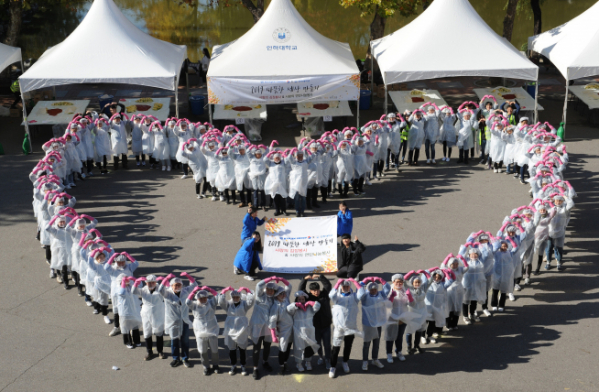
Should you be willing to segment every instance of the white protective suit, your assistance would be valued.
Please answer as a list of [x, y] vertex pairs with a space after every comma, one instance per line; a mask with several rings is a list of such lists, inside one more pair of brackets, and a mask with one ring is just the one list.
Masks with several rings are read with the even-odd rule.
[[[449, 315], [448, 306], [447, 289], [454, 281], [446, 279], [441, 270], [435, 270], [431, 275], [431, 280], [426, 294], [425, 301], [427, 308], [427, 310], [430, 314], [428, 321], [434, 321], [437, 328], [444, 327], [446, 323], [446, 319]], [[433, 278], [435, 274], [439, 274], [444, 278], [439, 282], [435, 282]]]
[[287, 311], [293, 318], [293, 339], [295, 352], [296, 362], [301, 363], [303, 351], [308, 347], [312, 347], [315, 354], [320, 347], [316, 340], [315, 333], [315, 329], [313, 325], [313, 318], [315, 313], [319, 311], [321, 306], [319, 302], [315, 302], [313, 307], [311, 306], [306, 306], [306, 310], [300, 309], [297, 308], [295, 302], [287, 306]]
[[364, 289], [361, 288], [355, 292], [352, 289], [348, 294], [344, 295], [341, 292], [341, 286], [338, 290], [334, 289], [328, 294], [333, 304], [332, 310], [333, 322], [333, 346], [341, 346], [345, 335], [354, 335], [361, 338], [363, 335], [361, 331], [359, 331], [357, 323], [358, 304], [365, 293]]
[[143, 288], [135, 287], [131, 291], [135, 294], [141, 296], [142, 302], [142, 308], [140, 313], [142, 321], [144, 338], [149, 338], [153, 335], [158, 336], [163, 336], [165, 325], [165, 308], [164, 299], [158, 290], [158, 286], [151, 292], [146, 284]]
[[388, 311], [392, 304], [388, 299], [388, 297], [391, 291], [391, 287], [389, 283], [386, 283], [380, 292], [379, 290], [375, 296], [371, 295], [368, 288], [370, 282], [364, 291], [364, 295], [360, 299], [362, 306], [362, 318], [363, 338], [364, 342], [370, 342], [373, 340], [380, 338], [378, 331], [378, 328], [387, 324], [388, 320]]
[[176, 339], [181, 337], [183, 330], [183, 323], [187, 324], [191, 328], [193, 325], [189, 318], [189, 309], [185, 301], [189, 294], [198, 285], [195, 281], [187, 286], [183, 287], [178, 295], [169, 287], [161, 283], [158, 288], [158, 292], [163, 296], [165, 304], [165, 332], [169, 335], [171, 339]]
[[311, 157], [303, 156], [303, 160], [301, 162], [297, 160], [295, 156], [291, 155], [285, 158], [286, 164], [290, 166], [291, 170], [289, 174], [289, 197], [293, 199], [298, 192], [302, 196], [307, 197], [308, 177], [308, 167], [311, 161]]
[[[142, 319], [140, 313], [140, 300], [132, 292], [130, 285], [128, 283], [126, 288], [121, 287], [116, 291], [117, 303], [120, 325], [121, 332], [126, 334], [135, 329], [139, 329], [142, 325]], [[117, 280], [120, 287], [121, 281], [127, 275], [121, 274]]]
[[268, 158], [265, 158], [265, 163], [268, 168], [268, 174], [265, 181], [264, 188], [265, 194], [269, 194], [273, 199], [277, 193], [284, 198], [288, 197], [287, 169], [287, 165], [283, 159], [278, 164]]
[[231, 350], [235, 350], [237, 346], [241, 349], [246, 349], [248, 344], [249, 327], [247, 313], [254, 303], [254, 295], [252, 293], [241, 295], [241, 300], [237, 305], [231, 300], [227, 300], [224, 294], [218, 294], [218, 304], [226, 313], [226, 317], [223, 334], [225, 345]]

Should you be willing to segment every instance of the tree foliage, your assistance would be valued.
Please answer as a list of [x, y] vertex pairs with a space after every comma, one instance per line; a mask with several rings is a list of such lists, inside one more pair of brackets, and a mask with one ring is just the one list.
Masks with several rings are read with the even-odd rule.
[[340, 0], [340, 4], [346, 8], [351, 7], [357, 7], [362, 11], [361, 16], [371, 15], [376, 12], [381, 17], [386, 18], [398, 15], [405, 17], [408, 17], [416, 14], [420, 5], [432, 3], [431, 1], [415, 0]]

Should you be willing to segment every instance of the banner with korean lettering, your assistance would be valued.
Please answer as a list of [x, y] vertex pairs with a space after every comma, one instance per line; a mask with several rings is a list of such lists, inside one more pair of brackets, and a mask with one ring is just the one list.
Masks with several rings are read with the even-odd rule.
[[[244, 105], [249, 105], [259, 103], [271, 104], [288, 103], [295, 103], [305, 101], [328, 101], [354, 101], [358, 99], [359, 91], [359, 75], [332, 75], [328, 76], [309, 77], [293, 79], [269, 80], [243, 79], [236, 79], [221, 77], [208, 77], [208, 95], [210, 104], [233, 105], [238, 105], [240, 110], [244, 110]], [[252, 110], [250, 106], [245, 110]]]
[[324, 273], [337, 271], [337, 216], [325, 216], [323, 217], [269, 219], [265, 224], [265, 232], [263, 256], [262, 262], [264, 270], [276, 273]]

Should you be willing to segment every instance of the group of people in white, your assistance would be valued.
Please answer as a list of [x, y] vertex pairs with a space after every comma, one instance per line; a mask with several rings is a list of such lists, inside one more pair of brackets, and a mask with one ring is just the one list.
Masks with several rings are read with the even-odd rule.
[[[92, 159], [105, 171], [107, 158], [114, 157], [116, 169], [119, 155], [128, 155], [127, 128], [131, 128], [132, 150], [144, 165], [144, 154], [152, 154], [152, 164], [167, 170], [173, 166], [172, 159], [190, 167], [197, 184], [203, 182], [207, 189], [196, 189], [200, 198], [209, 187], [214, 197], [230, 198], [229, 193], [253, 191], [255, 207], [265, 206], [264, 193], [271, 195], [278, 213], [286, 213], [286, 198], [292, 199], [299, 216], [303, 216], [303, 203], [320, 188], [324, 199], [330, 193], [331, 181], [337, 182], [340, 196], [346, 195], [349, 182], [358, 194], [370, 174], [382, 173], [383, 166], [397, 161], [405, 127], [411, 162], [415, 162], [413, 154], [432, 131], [439, 132], [447, 148], [457, 144], [463, 161], [478, 134], [477, 104], [468, 101], [454, 114], [451, 108], [424, 105], [425, 112], [416, 111], [405, 118], [393, 113], [366, 124], [361, 133], [351, 129], [326, 133], [318, 140], [303, 139], [297, 148], [282, 150], [275, 147], [276, 140], [269, 147], [252, 145], [235, 126], [226, 126], [223, 133], [207, 124], [193, 124], [185, 120], [168, 120], [164, 127], [151, 117], [116, 115], [107, 120], [95, 115], [75, 117], [62, 138], [52, 139], [43, 146], [46, 154], [29, 175], [33, 185], [33, 207], [38, 224], [38, 233], [51, 273], [68, 290], [70, 278], [94, 314], [102, 314], [107, 325], [115, 322], [109, 336], [121, 334], [128, 349], [141, 346], [140, 329], [147, 348], [146, 361], [155, 357], [152, 336], [156, 336], [157, 356], [164, 359], [163, 334], [170, 335], [172, 366], [189, 366], [189, 328], [193, 329], [205, 374], [220, 373], [219, 350], [229, 350], [230, 374], [251, 372], [257, 380], [262, 371], [273, 371], [269, 361], [271, 343], [279, 343], [280, 374], [287, 372], [286, 364], [292, 350], [298, 372], [312, 370], [312, 357], [318, 354], [318, 365], [325, 365], [331, 378], [336, 377], [338, 357], [343, 344], [342, 367], [346, 374], [354, 337], [363, 338], [363, 371], [371, 365], [382, 368], [378, 353], [381, 337], [386, 341], [387, 362], [404, 361], [401, 342], [405, 340], [408, 354], [423, 353], [422, 345], [436, 342], [445, 326], [448, 331], [457, 329], [461, 311], [464, 324], [479, 322], [478, 303], [486, 317], [505, 310], [506, 299], [515, 300], [514, 292], [529, 284], [533, 274], [533, 258], [536, 253], [538, 259], [534, 274], [539, 274], [544, 257], [546, 270], [550, 269], [553, 255], [561, 272], [565, 233], [576, 194], [563, 175], [568, 159], [566, 148], [549, 124], [529, 125], [524, 118], [512, 126], [510, 118], [494, 112], [492, 102], [483, 110], [487, 145], [481, 144], [481, 151], [495, 163], [528, 167], [533, 202], [510, 211], [495, 236], [486, 231], [473, 232], [455, 254], [449, 254], [437, 267], [393, 275], [388, 283], [380, 277], [339, 279], [333, 287], [323, 275], [306, 276], [296, 293], [285, 278], [273, 276], [260, 281], [254, 289], [228, 287], [219, 291], [199, 283], [189, 274], [135, 277], [138, 262], [126, 252], [116, 252], [97, 229], [97, 219], [75, 211], [76, 198], [63, 191], [73, 186], [74, 174], [83, 174], [85, 163]], [[222, 333], [216, 317], [217, 306], [227, 315]], [[248, 369], [245, 352], [252, 341], [253, 369]], [[218, 336], [224, 337], [225, 347], [218, 346]], [[114, 318], [107, 316], [110, 301]]]

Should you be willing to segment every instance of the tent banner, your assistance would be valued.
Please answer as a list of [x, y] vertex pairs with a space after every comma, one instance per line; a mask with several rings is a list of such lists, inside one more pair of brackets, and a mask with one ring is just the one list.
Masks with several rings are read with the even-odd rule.
[[252, 110], [251, 104], [262, 103], [268, 104], [295, 103], [305, 101], [344, 101], [357, 100], [359, 95], [359, 75], [331, 75], [327, 76], [306, 77], [294, 79], [268, 80], [244, 79], [235, 79], [223, 77], [208, 77], [208, 95], [210, 104], [233, 105], [251, 105], [249, 106], [239, 106], [236, 110]]
[[263, 267], [266, 271], [278, 273], [324, 273], [337, 271], [337, 216], [323, 216], [321, 217], [269, 219], [265, 224], [265, 232], [263, 256]]

